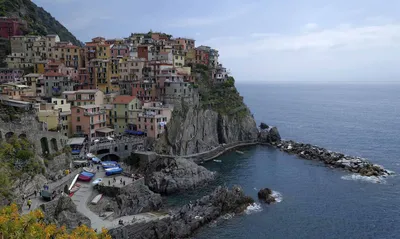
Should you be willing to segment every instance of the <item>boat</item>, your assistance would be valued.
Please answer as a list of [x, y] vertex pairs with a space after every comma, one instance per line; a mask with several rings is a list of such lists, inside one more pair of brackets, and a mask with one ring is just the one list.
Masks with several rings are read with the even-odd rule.
[[236, 149], [236, 153], [241, 154], [242, 154], [243, 156], [244, 152], [237, 150]]
[[82, 181], [90, 181], [95, 175], [95, 173], [85, 172], [81, 172], [78, 178], [78, 179]]
[[74, 178], [69, 188], [67, 189], [69, 190], [73, 189], [72, 188], [75, 184], [79, 176], [79, 174], [77, 174]]
[[96, 172], [96, 169], [94, 168], [84, 167], [83, 169], [85, 172], [94, 173]]
[[104, 169], [112, 168], [117, 167], [119, 167], [118, 163], [114, 161], [105, 161], [100, 163], [102, 164], [102, 165]]
[[101, 160], [99, 158], [95, 157], [94, 157], [90, 160], [92, 160], [92, 162], [96, 163], [96, 164], [101, 162]]
[[223, 161], [221, 160], [213, 160], [214, 162], [221, 163]]
[[97, 194], [99, 195], [95, 196], [91, 202], [91, 203], [95, 205], [101, 200], [103, 195], [101, 194]]
[[119, 167], [113, 167], [115, 168], [111, 168], [105, 169], [107, 177], [108, 176], [109, 176], [122, 173], [123, 171], [123, 169]]
[[79, 190], [81, 185], [80, 184], [76, 184], [70, 189], [70, 193], [74, 193]]
[[93, 178], [91, 177], [85, 176], [83, 175], [79, 175], [78, 179], [82, 181], [89, 181]]

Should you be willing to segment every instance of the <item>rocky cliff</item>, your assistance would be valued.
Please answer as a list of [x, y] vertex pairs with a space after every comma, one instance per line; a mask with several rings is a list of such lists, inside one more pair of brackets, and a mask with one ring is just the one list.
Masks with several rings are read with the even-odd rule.
[[161, 157], [153, 154], [153, 155], [146, 158], [141, 158], [138, 170], [141, 173], [145, 175], [145, 183], [152, 191], [163, 194], [169, 194], [182, 191], [193, 189], [201, 186], [215, 178], [215, 173], [210, 171], [203, 167], [198, 165], [192, 161], [187, 159], [170, 157]]
[[212, 109], [205, 109], [201, 107], [190, 107], [179, 111], [175, 111], [171, 120], [166, 127], [166, 131], [156, 143], [155, 149], [157, 153], [161, 154], [176, 155], [187, 155], [205, 152], [221, 144], [227, 144], [245, 141], [257, 140], [258, 131], [257, 127], [254, 119], [248, 110], [245, 111], [240, 114], [225, 114]]
[[45, 221], [49, 223], [55, 223], [59, 226], [66, 226], [67, 229], [73, 229], [77, 227], [81, 224], [84, 224], [90, 227], [91, 223], [90, 219], [86, 217], [82, 214], [78, 212], [76, 206], [70, 197], [66, 196], [61, 196], [58, 200], [52, 201], [48, 203], [40, 205], [41, 210], [45, 213]]
[[104, 195], [103, 199], [99, 203], [95, 205], [89, 204], [89, 208], [94, 212], [99, 213], [106, 211], [113, 211], [115, 217], [122, 216], [132, 215], [140, 213], [155, 211], [159, 210], [162, 206], [162, 199], [160, 195], [151, 191], [144, 183], [144, 179], [140, 179], [122, 188], [111, 187], [98, 185], [97, 187], [98, 191]]
[[150, 239], [188, 238], [196, 230], [223, 215], [229, 213], [239, 213], [244, 211], [254, 200], [244, 194], [243, 190], [239, 187], [233, 187], [232, 190], [222, 187], [218, 187], [214, 192], [196, 201], [192, 204], [185, 205], [176, 211], [169, 217], [159, 220], [143, 223], [128, 225], [110, 230], [109, 232], [112, 237], [116, 239], [141, 239], [143, 238]]

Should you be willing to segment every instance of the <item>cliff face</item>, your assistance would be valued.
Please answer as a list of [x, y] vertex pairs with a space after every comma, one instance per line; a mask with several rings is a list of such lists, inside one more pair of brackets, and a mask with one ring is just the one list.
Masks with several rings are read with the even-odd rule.
[[210, 109], [202, 109], [198, 107], [189, 107], [186, 111], [174, 112], [173, 116], [166, 130], [161, 139], [157, 141], [155, 149], [157, 153], [161, 154], [178, 155], [188, 155], [207, 151], [221, 144], [228, 144], [243, 141], [256, 140], [258, 133], [257, 127], [255, 121], [248, 111], [243, 116], [222, 114]]
[[26, 29], [26, 34], [42, 35], [53, 34], [58, 34], [62, 41], [69, 41], [76, 45], [81, 45], [81, 42], [50, 14], [41, 7], [39, 7], [34, 3], [30, 0], [0, 0], [0, 16], [18, 17], [26, 21], [29, 29]]

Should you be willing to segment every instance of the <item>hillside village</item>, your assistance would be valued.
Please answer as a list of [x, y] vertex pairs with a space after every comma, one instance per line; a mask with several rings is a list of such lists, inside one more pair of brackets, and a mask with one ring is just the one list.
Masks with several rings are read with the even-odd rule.
[[224, 83], [230, 78], [226, 69], [219, 61], [219, 51], [208, 46], [196, 46], [194, 39], [179, 37], [175, 38], [168, 34], [156, 32], [140, 33], [132, 33], [129, 37], [122, 39], [106, 39], [102, 37], [96, 37], [82, 47], [61, 40], [58, 35], [37, 36], [22, 35], [24, 23], [18, 19], [2, 17], [0, 21], [0, 33], [2, 38], [9, 38], [12, 52], [4, 59], [8, 67], [0, 69], [0, 95], [2, 104], [25, 109], [34, 109], [38, 120], [43, 123], [43, 130], [58, 132], [64, 136], [70, 138], [70, 142], [75, 142], [72, 146], [80, 153], [85, 146], [81, 141], [72, 139], [85, 139], [85, 142], [97, 142], [103, 138], [111, 139], [125, 135], [155, 139], [159, 138], [172, 116], [174, 109], [182, 108], [182, 102], [195, 105], [199, 103], [198, 81], [206, 74], [208, 79], [214, 84]]

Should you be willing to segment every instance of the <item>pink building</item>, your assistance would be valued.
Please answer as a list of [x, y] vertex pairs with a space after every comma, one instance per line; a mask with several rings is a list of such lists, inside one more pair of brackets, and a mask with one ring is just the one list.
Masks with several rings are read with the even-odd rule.
[[23, 70], [15, 69], [4, 68], [0, 68], [0, 83], [10, 82], [14, 82], [23, 78]]
[[159, 138], [162, 133], [163, 133], [165, 129], [165, 125], [168, 123], [171, 118], [173, 107], [170, 105], [164, 105], [160, 102], [148, 102], [143, 104], [142, 108], [144, 113], [139, 113], [138, 118], [138, 130], [146, 133], [147, 137], [154, 138]]
[[177, 38], [176, 37], [175, 42], [178, 44], [183, 46], [183, 50], [187, 51], [188, 50], [194, 49], [195, 47], [195, 40], [187, 38]]
[[130, 55], [129, 47], [126, 45], [112, 45], [111, 50], [111, 54], [112, 58], [120, 58], [129, 57]]
[[71, 119], [72, 131], [73, 135], [78, 136], [84, 136], [89, 138], [98, 137], [102, 136], [101, 132], [107, 129], [106, 124], [107, 118], [106, 111], [102, 110], [100, 105], [85, 105], [84, 106], [72, 107], [71, 110]]

